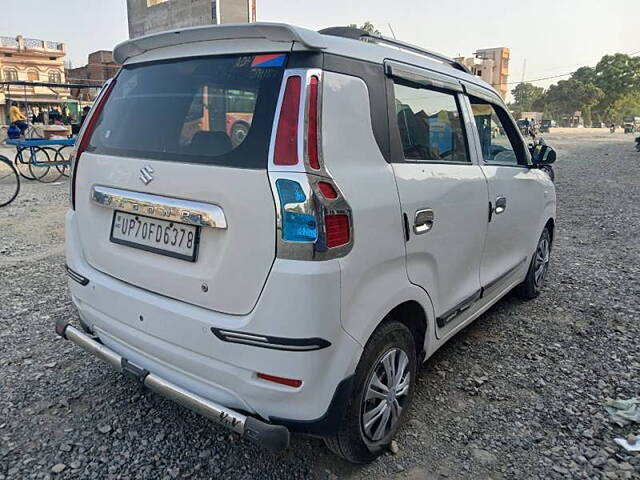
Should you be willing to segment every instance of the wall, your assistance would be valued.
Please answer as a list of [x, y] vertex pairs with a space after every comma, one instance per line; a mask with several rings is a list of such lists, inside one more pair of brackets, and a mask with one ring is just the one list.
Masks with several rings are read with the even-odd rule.
[[255, 21], [255, 6], [256, 0], [168, 0], [153, 4], [152, 0], [127, 0], [127, 6], [130, 38], [134, 38], [151, 33], [187, 27], [221, 23], [230, 23]]
[[113, 61], [113, 55], [111, 51], [98, 51], [89, 54], [88, 59], [89, 63], [85, 66], [67, 70], [67, 77], [69, 82], [82, 84], [99, 86], [98, 88], [86, 89], [71, 89], [71, 97], [86, 101], [93, 101], [100, 90], [100, 86], [107, 80], [115, 76], [121, 66]]
[[493, 60], [494, 64], [495, 64], [491, 78], [491, 83], [500, 93], [504, 100], [507, 98], [509, 88], [508, 84], [510, 53], [510, 49], [503, 47], [496, 48], [484, 49], [476, 51], [476, 56], [485, 59]]
[[129, 23], [129, 34], [130, 38], [138, 37], [146, 34], [178, 28], [212, 24], [212, 0], [170, 0], [147, 8], [147, 0], [127, 0], [127, 7]]
[[220, 23], [234, 23], [247, 22], [249, 18], [249, 2], [243, 1], [218, 0], [220, 17]]

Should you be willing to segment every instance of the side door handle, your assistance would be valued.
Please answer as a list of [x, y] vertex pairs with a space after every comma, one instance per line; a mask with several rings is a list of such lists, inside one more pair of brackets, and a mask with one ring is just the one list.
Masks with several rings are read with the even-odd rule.
[[506, 197], [502, 196], [498, 196], [496, 199], [495, 205], [495, 209], [494, 210], [496, 214], [500, 214], [502, 213], [506, 210], [507, 206], [507, 201]]
[[413, 230], [416, 235], [420, 235], [428, 232], [432, 229], [435, 219], [434, 213], [432, 209], [422, 209], [415, 212], [414, 223]]

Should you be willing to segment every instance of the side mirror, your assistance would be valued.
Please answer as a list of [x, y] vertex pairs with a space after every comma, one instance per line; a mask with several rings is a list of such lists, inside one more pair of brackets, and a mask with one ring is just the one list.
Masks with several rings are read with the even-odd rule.
[[556, 159], [556, 151], [551, 147], [545, 144], [538, 144], [531, 147], [530, 148], [533, 164], [537, 166], [546, 165], [550, 165], [554, 163]]

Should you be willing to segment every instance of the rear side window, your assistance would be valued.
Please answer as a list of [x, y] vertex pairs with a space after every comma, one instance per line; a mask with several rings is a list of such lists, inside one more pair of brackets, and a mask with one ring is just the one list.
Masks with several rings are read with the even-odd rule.
[[205, 57], [128, 66], [123, 67], [91, 138], [88, 150], [95, 153], [173, 161], [214, 164], [242, 168], [266, 168], [272, 126], [286, 55], [257, 55]]
[[397, 121], [405, 159], [409, 161], [422, 161], [464, 163], [470, 162], [466, 147], [465, 136], [457, 101], [454, 94], [396, 83], [394, 87], [395, 91], [395, 106]]

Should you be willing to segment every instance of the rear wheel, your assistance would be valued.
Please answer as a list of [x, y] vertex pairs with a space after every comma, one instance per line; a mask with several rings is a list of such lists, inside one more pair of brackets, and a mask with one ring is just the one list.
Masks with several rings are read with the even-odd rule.
[[516, 287], [515, 292], [518, 296], [528, 299], [536, 298], [541, 292], [548, 269], [550, 260], [551, 246], [551, 235], [548, 227], [545, 227], [541, 235], [534, 254], [530, 264], [528, 272], [524, 281]]
[[53, 163], [56, 157], [56, 150], [49, 147], [42, 147], [35, 150], [34, 148], [37, 164], [36, 166], [33, 162], [29, 163], [29, 171], [34, 178], [39, 181], [44, 183], [48, 183], [56, 181], [63, 174], [53, 166], [48, 164]]
[[247, 136], [249, 129], [249, 125], [243, 122], [236, 122], [233, 126], [231, 130], [231, 141], [234, 148], [241, 144]]
[[30, 180], [35, 180], [35, 179], [29, 170], [29, 166], [31, 155], [31, 148], [18, 147], [16, 155], [14, 161], [15, 166], [20, 175], [25, 179]]
[[372, 336], [366, 346], [355, 374], [355, 388], [337, 433], [325, 439], [325, 443], [331, 451], [348, 461], [355, 463], [366, 463], [373, 460], [385, 451], [405, 419], [413, 397], [417, 365], [416, 348], [412, 334], [404, 325], [396, 321], [391, 321], [380, 326]]
[[70, 155], [72, 151], [72, 148], [68, 146], [63, 146], [56, 151], [55, 158], [55, 162], [57, 163], [56, 168], [62, 176], [69, 177], [69, 165], [59, 165], [59, 163], [68, 162]]
[[20, 181], [18, 172], [9, 160], [4, 157], [0, 157], [0, 207], [7, 205], [13, 201], [18, 195], [20, 188]]

